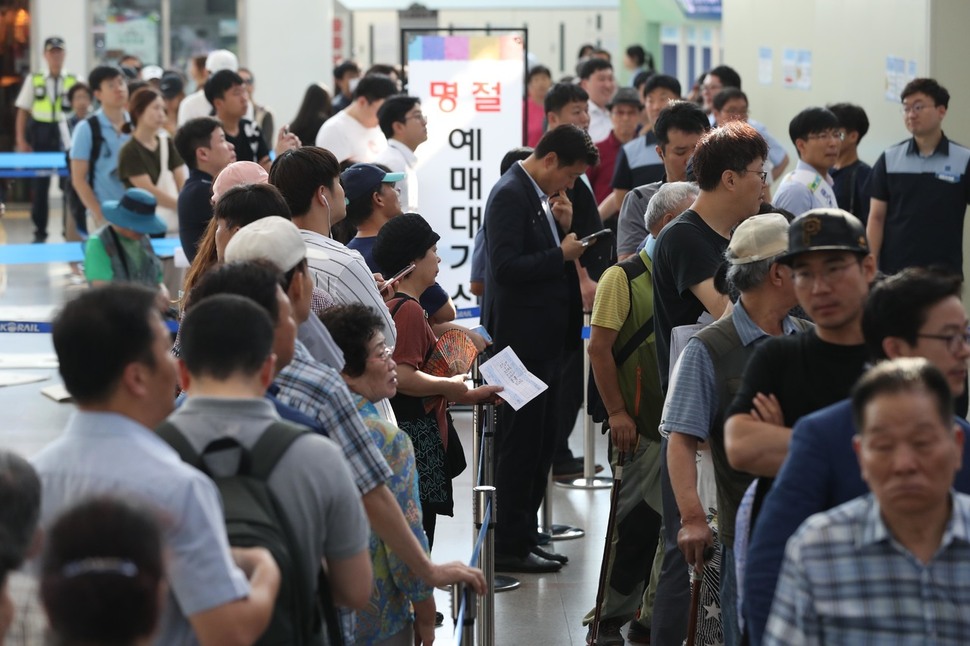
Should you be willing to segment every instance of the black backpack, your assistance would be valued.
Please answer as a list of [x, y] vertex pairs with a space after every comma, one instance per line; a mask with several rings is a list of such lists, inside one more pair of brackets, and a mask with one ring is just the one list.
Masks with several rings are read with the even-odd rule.
[[[171, 422], [165, 421], [156, 430], [157, 434], [177, 451], [183, 461], [198, 469], [212, 479], [219, 490], [223, 506], [229, 545], [236, 547], [264, 547], [270, 551], [281, 572], [281, 583], [270, 625], [257, 642], [257, 646], [300, 646], [315, 643], [313, 637], [320, 632], [322, 618], [326, 620], [326, 629], [332, 646], [343, 645], [338, 617], [329, 583], [322, 567], [317, 564], [317, 596], [306, 586], [305, 569], [314, 565], [303, 563], [298, 543], [278, 501], [268, 487], [268, 480], [278, 462], [297, 438], [310, 431], [301, 426], [282, 421], [271, 424], [249, 451], [234, 439], [226, 437], [211, 441], [199, 455], [182, 433]], [[223, 477], [215, 477], [206, 466], [205, 458], [226, 451], [238, 452], [239, 460], [235, 474]]]

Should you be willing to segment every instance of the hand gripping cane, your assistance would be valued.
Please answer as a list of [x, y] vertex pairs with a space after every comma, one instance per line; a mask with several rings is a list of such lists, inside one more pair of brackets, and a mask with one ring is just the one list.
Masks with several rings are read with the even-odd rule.
[[704, 569], [706, 566], [706, 562], [712, 559], [714, 555], [714, 547], [708, 546], [703, 553], [703, 562], [700, 566], [699, 571], [696, 566], [691, 568], [690, 578], [691, 580], [691, 600], [688, 629], [685, 646], [694, 646], [696, 640], [698, 613], [699, 615], [699, 603], [703, 579]]
[[614, 470], [614, 480], [611, 495], [610, 509], [604, 549], [599, 578], [594, 615], [591, 631], [591, 645], [596, 646], [597, 642], [603, 600], [607, 578], [610, 550], [616, 523], [616, 515], [619, 502], [619, 497], [622, 480], [622, 472], [626, 456], [626, 452], [620, 452], [617, 459], [617, 464]]

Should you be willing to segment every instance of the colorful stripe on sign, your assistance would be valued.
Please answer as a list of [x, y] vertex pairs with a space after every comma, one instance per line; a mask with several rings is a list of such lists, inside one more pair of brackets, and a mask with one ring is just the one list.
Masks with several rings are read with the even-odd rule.
[[522, 39], [521, 35], [510, 34], [498, 36], [442, 36], [420, 35], [412, 36], [407, 49], [409, 61], [457, 61], [480, 60], [521, 60], [524, 55]]

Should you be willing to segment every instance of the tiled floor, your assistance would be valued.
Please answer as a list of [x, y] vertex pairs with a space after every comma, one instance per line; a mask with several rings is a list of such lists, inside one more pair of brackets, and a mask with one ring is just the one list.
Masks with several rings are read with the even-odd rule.
[[[580, 645], [585, 643], [586, 629], [581, 626], [581, 619], [594, 603], [610, 503], [609, 490], [578, 490], [555, 486], [553, 493], [553, 521], [585, 528], [586, 537], [575, 540], [554, 542], [553, 549], [568, 556], [571, 562], [557, 575], [519, 575], [521, 588], [496, 595], [495, 643], [501, 646], [522, 645]], [[59, 382], [55, 370], [29, 369], [19, 371], [46, 375], [48, 380], [38, 383], [0, 388], [0, 445], [31, 456], [59, 434], [71, 410], [70, 404], [57, 404], [39, 393], [42, 388]], [[0, 309], [13, 306], [56, 304], [63, 302], [71, 290], [68, 265], [0, 266]], [[455, 483], [456, 517], [439, 519], [433, 557], [435, 561], [468, 560], [472, 550], [474, 528], [471, 510], [471, 467]], [[0, 355], [27, 353], [53, 353], [49, 336], [37, 334], [0, 334]], [[0, 244], [29, 242], [31, 235], [30, 221], [10, 212], [0, 223]], [[455, 420], [470, 462], [472, 453], [471, 420], [469, 413], [458, 413]], [[457, 643], [448, 617], [444, 627], [438, 629], [436, 643], [444, 646]], [[436, 595], [440, 612], [450, 617], [449, 594], [440, 590]], [[596, 435], [596, 454], [600, 463], [605, 464], [606, 438]], [[579, 425], [570, 441], [576, 454], [582, 454], [582, 429]], [[60, 242], [59, 226], [53, 226], [50, 241]], [[52, 203], [52, 213], [59, 213], [59, 203]]]

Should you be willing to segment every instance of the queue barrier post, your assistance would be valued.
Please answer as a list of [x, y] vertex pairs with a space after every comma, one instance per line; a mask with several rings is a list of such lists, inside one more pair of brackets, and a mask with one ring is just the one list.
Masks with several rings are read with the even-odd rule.
[[[473, 482], [480, 486], [494, 486], [494, 442], [498, 421], [496, 406], [492, 404], [476, 404], [473, 408], [473, 431], [475, 435], [473, 445]], [[492, 590], [497, 593], [514, 590], [520, 587], [521, 582], [514, 577], [503, 574], [497, 574], [493, 573], [492, 582]], [[472, 373], [473, 385], [477, 387], [483, 383], [480, 372], [480, 364], [482, 357], [478, 356], [472, 365]], [[473, 505], [478, 503], [473, 492]], [[475, 538], [479, 534], [476, 529]], [[493, 525], [495, 521], [493, 516]]]
[[479, 620], [477, 626], [478, 646], [494, 646], [495, 641], [494, 582], [495, 575], [494, 528], [497, 520], [496, 491], [493, 486], [479, 486], [474, 488], [474, 497], [475, 505], [474, 512], [476, 528], [480, 531], [484, 527], [486, 532], [479, 559], [479, 566], [483, 570], [486, 581], [486, 589], [485, 594], [478, 597], [478, 616]]
[[583, 402], [581, 410], [584, 422], [584, 462], [583, 477], [567, 482], [557, 482], [561, 486], [580, 489], [608, 489], [612, 487], [612, 479], [605, 477], [596, 477], [595, 443], [596, 441], [594, 423], [587, 407], [587, 397], [589, 390], [590, 365], [589, 358], [589, 336], [588, 332], [591, 328], [591, 314], [587, 312], [584, 316], [583, 353]]

